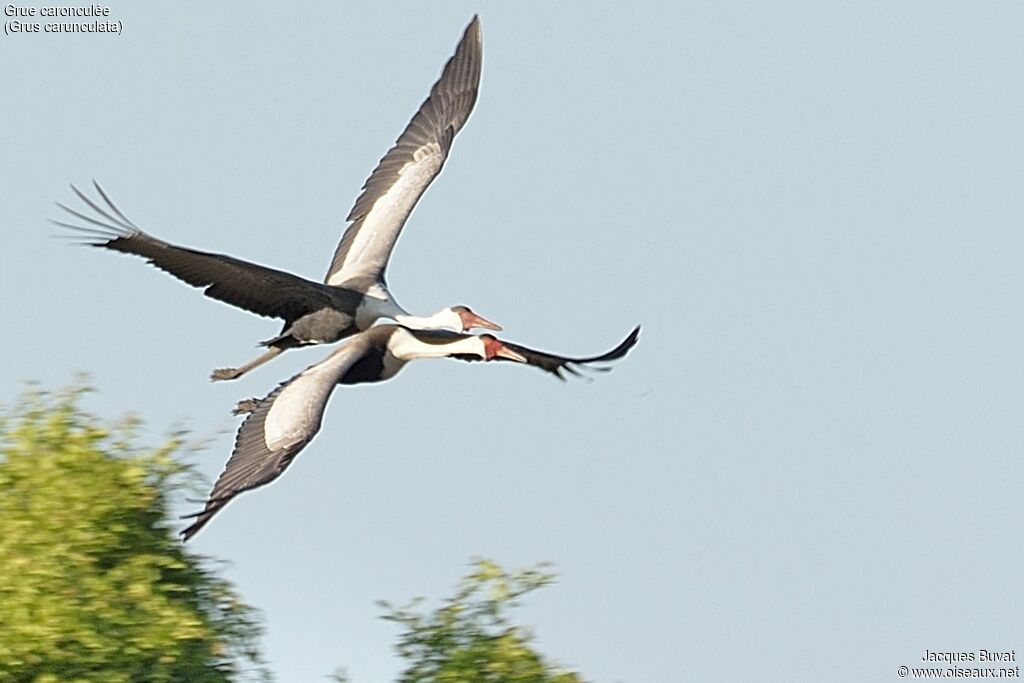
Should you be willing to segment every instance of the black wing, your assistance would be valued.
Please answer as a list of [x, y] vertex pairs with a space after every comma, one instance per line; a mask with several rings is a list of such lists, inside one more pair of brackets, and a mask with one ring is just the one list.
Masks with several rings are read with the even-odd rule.
[[330, 296], [324, 285], [287, 273], [248, 262], [225, 255], [203, 252], [166, 243], [142, 231], [121, 212], [98, 184], [93, 182], [106, 207], [101, 206], [72, 185], [73, 192], [97, 215], [89, 215], [58, 203], [59, 208], [94, 227], [52, 221], [56, 224], [92, 237], [88, 244], [143, 257], [151, 264], [192, 286], [205, 288], [206, 296], [260, 315], [291, 320], [331, 304]]
[[[520, 354], [527, 359], [527, 364], [541, 369], [554, 375], [564, 381], [563, 371], [575, 376], [582, 376], [575, 366], [586, 367], [592, 370], [601, 371], [609, 371], [609, 367], [591, 367], [596, 363], [607, 363], [623, 358], [637, 344], [641, 327], [637, 326], [617, 347], [605, 353], [589, 357], [582, 357], [570, 358], [528, 348], [502, 340], [503, 345], [507, 348]], [[503, 361], [511, 360], [501, 357], [497, 357], [492, 360]]]

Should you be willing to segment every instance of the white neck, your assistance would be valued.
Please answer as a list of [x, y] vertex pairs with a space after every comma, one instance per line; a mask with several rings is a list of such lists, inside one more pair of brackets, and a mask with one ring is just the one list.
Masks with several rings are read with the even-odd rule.
[[388, 353], [404, 363], [413, 359], [445, 357], [458, 354], [475, 355], [482, 359], [486, 357], [483, 340], [477, 336], [469, 335], [453, 338], [451, 342], [437, 343], [429, 343], [422, 341], [408, 331], [400, 328], [393, 333], [388, 342]]
[[428, 317], [421, 317], [409, 315], [403, 312], [391, 316], [401, 325], [414, 329], [444, 329], [459, 332], [464, 331], [461, 317], [450, 308], [446, 308]]
[[380, 289], [384, 296], [379, 297], [369, 292], [365, 295], [356, 312], [356, 325], [362, 330], [369, 328], [380, 318], [387, 318], [396, 319], [409, 314], [387, 294], [386, 290]]

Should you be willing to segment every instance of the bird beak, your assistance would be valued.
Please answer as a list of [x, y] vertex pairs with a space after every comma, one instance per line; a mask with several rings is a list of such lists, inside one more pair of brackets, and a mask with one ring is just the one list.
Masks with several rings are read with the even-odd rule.
[[496, 351], [495, 356], [522, 363], [528, 363], [527, 359], [522, 355], [508, 348], [502, 344]]
[[479, 335], [484, 347], [483, 352], [484, 360], [489, 361], [496, 358], [502, 358], [521, 363], [529, 363], [526, 357], [507, 347], [503, 342], [492, 335], [488, 334]]
[[496, 331], [502, 331], [502, 327], [468, 310], [459, 314], [462, 320], [464, 330], [469, 330], [475, 328], [481, 328]]

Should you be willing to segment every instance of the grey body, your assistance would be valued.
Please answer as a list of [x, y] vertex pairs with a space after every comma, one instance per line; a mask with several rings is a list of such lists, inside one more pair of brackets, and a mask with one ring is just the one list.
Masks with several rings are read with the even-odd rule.
[[333, 343], [354, 333], [359, 330], [355, 316], [347, 312], [351, 302], [344, 301], [342, 296], [338, 296], [340, 288], [334, 288], [332, 305], [324, 307], [301, 316], [293, 322], [286, 322], [279, 336], [261, 343], [269, 347], [294, 341], [295, 345]]

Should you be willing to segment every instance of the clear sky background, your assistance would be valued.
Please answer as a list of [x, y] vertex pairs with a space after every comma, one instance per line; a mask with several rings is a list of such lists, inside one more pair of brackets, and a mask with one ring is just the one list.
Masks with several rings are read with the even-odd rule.
[[506, 339], [565, 354], [601, 353], [642, 323], [641, 343], [614, 371], [593, 381], [562, 384], [531, 368], [436, 361], [415, 363], [389, 384], [336, 390], [321, 433], [277, 484], [237, 498], [189, 545], [230, 562], [225, 573], [267, 620], [266, 653], [280, 681], [314, 681], [343, 665], [356, 683], [390, 680], [402, 666], [390, 650], [398, 630], [380, 619], [374, 601], [447, 596], [474, 555], [519, 568], [545, 559], [557, 565], [560, 581], [529, 599], [519, 618], [534, 627], [540, 650], [598, 682], [893, 680], [925, 650], [1024, 649], [1024, 555], [1021, 551], [1024, 420], [1024, 5], [1018, 2], [725, 3], [721, 2], [409, 2], [329, 3], [114, 3], [124, 34], [3, 36], [0, 285], [4, 326], [0, 402], [11, 403], [29, 379], [57, 389], [85, 370], [98, 390], [85, 407], [110, 420], [130, 410], [146, 421], [143, 439], [156, 445], [177, 424], [210, 443], [195, 459], [212, 481], [224, 466], [238, 421], [228, 413], [237, 399], [261, 395], [329, 350], [293, 351], [235, 383], [209, 383], [210, 369], [247, 361], [280, 324], [218, 304], [134, 258], [73, 246], [53, 238], [54, 201], [74, 201], [67, 184], [99, 179], [133, 221], [163, 239], [322, 278], [361, 184], [422, 101], [474, 12], [482, 17], [485, 61], [481, 96], [442, 173], [417, 207], [392, 258], [388, 281], [402, 305], [419, 314], [462, 302], [506, 327]]

